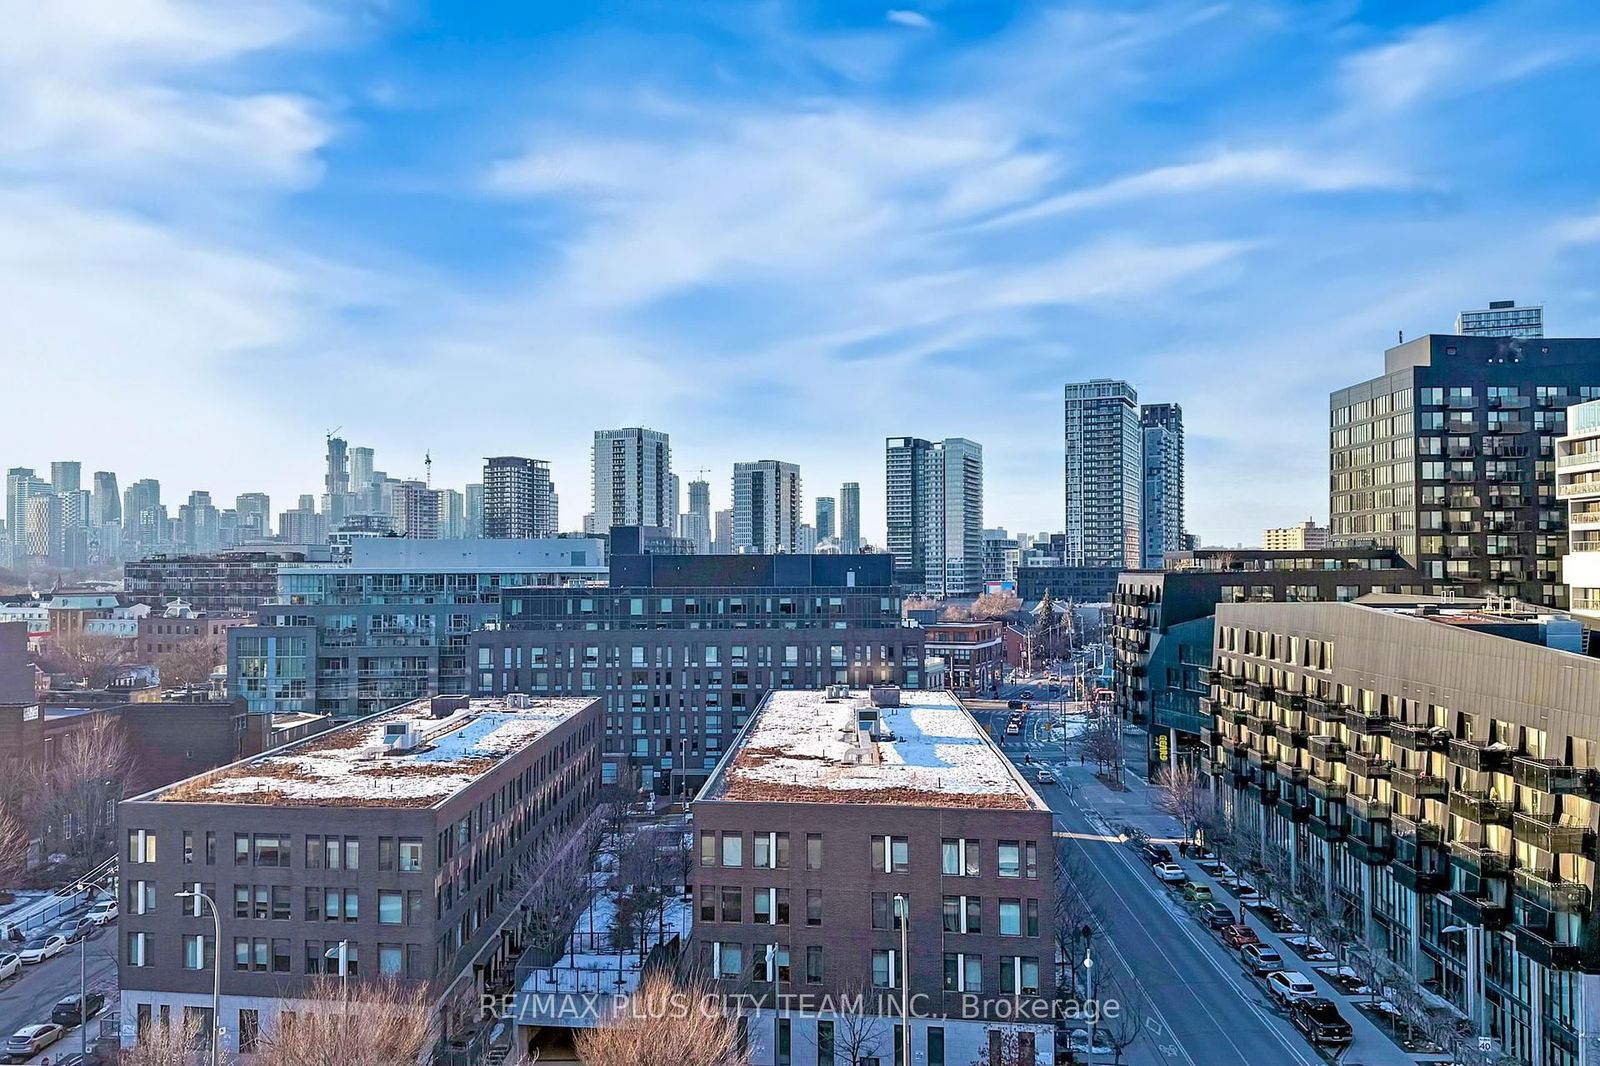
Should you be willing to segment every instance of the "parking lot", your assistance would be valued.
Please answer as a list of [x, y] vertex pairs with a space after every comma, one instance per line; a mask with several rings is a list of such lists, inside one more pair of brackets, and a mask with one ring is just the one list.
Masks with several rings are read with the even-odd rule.
[[[69, 944], [59, 954], [38, 963], [21, 966], [16, 974], [0, 981], [0, 1043], [25, 1026], [50, 1022], [52, 1007], [64, 998], [78, 994], [81, 971], [85, 988], [105, 994], [105, 1012], [115, 1012], [117, 1005], [116, 982], [116, 923], [98, 927], [77, 943]], [[80, 1027], [69, 1027], [63, 1039], [26, 1061], [32, 1063], [71, 1061], [84, 1042], [92, 1045], [105, 1015], [90, 1020], [86, 1041], [80, 1038]], [[0, 945], [0, 954], [16, 954], [16, 944]]]

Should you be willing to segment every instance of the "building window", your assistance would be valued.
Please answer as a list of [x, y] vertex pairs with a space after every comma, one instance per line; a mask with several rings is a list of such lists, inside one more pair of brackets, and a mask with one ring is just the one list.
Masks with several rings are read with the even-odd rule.
[[944, 896], [943, 901], [943, 927], [945, 932], [977, 934], [981, 932], [981, 896]]
[[811, 945], [806, 947], [806, 983], [817, 984], [823, 983], [824, 978], [824, 959], [823, 948], [819, 945]]
[[1017, 841], [1001, 841], [998, 845], [998, 861], [997, 872], [1000, 877], [1011, 878], [1021, 877], [1021, 844]]
[[904, 873], [908, 871], [909, 863], [908, 855], [909, 849], [907, 837], [898, 836], [874, 836], [872, 840], [874, 869], [892, 873]]
[[822, 868], [823, 856], [822, 834], [807, 834], [806, 839], [807, 870], [818, 870]]
[[379, 897], [378, 918], [380, 924], [391, 925], [399, 925], [404, 924], [404, 913], [403, 892], [395, 890], [380, 890]]
[[770, 832], [755, 834], [752, 867], [767, 869], [787, 869], [789, 865], [789, 837], [787, 833]]
[[1008, 957], [1001, 958], [1000, 981], [1000, 990], [1002, 994], [1019, 994], [1024, 995], [1037, 994], [1039, 990], [1039, 970], [1037, 957]]
[[946, 991], [959, 992], [980, 992], [982, 988], [982, 980], [981, 955], [968, 953], [948, 953], [944, 953], [944, 987]]
[[946, 1066], [945, 1051], [945, 1034], [943, 1026], [929, 1026], [926, 1031], [927, 1049], [927, 1066]]
[[726, 832], [721, 836], [721, 866], [728, 868], [737, 868], [742, 866], [742, 834]]
[[156, 863], [156, 835], [152, 832], [141, 830], [129, 830], [128, 835], [128, 854], [130, 864]]
[[149, 953], [149, 934], [144, 932], [128, 932], [126, 939], [127, 963], [130, 967], [144, 967], [151, 964]]
[[822, 926], [823, 898], [821, 889], [806, 889], [806, 925], [811, 926]]
[[715, 831], [701, 831], [700, 836], [700, 866], [713, 867], [717, 865], [717, 843]]
[[897, 950], [890, 949], [874, 949], [872, 955], [872, 978], [874, 987], [885, 988], [896, 988], [901, 974], [901, 968]]
[[383, 976], [402, 976], [404, 969], [404, 952], [402, 946], [390, 944], [379, 944], [378, 956], [379, 974]]
[[727, 944], [718, 942], [713, 944], [714, 964], [714, 972], [719, 979], [738, 979], [742, 973], [742, 944]]
[[942, 841], [942, 873], [946, 876], [976, 876], [980, 875], [979, 848], [979, 840], [964, 838], [947, 838]]
[[1003, 936], [1022, 936], [1022, 904], [1020, 900], [1014, 899], [1002, 899], [999, 903], [999, 933]]
[[212, 934], [185, 934], [182, 939], [184, 956], [183, 968], [194, 970], [210, 969], [214, 963], [216, 946]]
[[422, 872], [422, 855], [423, 843], [421, 838], [401, 838], [399, 842], [399, 868], [401, 872]]

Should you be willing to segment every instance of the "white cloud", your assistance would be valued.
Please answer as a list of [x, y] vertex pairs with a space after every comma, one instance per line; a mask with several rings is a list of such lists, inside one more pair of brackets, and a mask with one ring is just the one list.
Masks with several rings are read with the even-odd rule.
[[1186, 195], [1206, 191], [1260, 188], [1276, 188], [1302, 192], [1326, 192], [1368, 188], [1391, 188], [1405, 186], [1409, 179], [1387, 165], [1355, 157], [1330, 158], [1283, 147], [1220, 151], [1193, 162], [1161, 166], [1095, 186], [1055, 195], [986, 221], [983, 226], [1002, 226], [1108, 207], [1149, 198]]
[[891, 9], [886, 13], [886, 18], [889, 22], [915, 29], [928, 29], [933, 27], [933, 21], [923, 14], [914, 10], [904, 9]]
[[1600, 211], [1590, 214], [1569, 216], [1558, 220], [1547, 228], [1547, 237], [1558, 246], [1573, 246], [1600, 243]]

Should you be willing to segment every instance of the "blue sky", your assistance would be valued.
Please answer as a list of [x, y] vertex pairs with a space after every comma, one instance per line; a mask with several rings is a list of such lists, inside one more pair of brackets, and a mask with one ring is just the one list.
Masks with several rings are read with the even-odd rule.
[[5, 465], [43, 465], [58, 457], [162, 480], [172, 503], [191, 488], [271, 491], [279, 508], [318, 486], [322, 432], [337, 425], [393, 475], [417, 476], [430, 449], [437, 483], [464, 484], [483, 454], [525, 454], [552, 459], [568, 528], [587, 510], [587, 446], [594, 427], [643, 424], [671, 432], [678, 472], [709, 468], [715, 506], [725, 506], [733, 461], [772, 457], [800, 463], [809, 496], [860, 480], [868, 536], [881, 535], [884, 436], [968, 436], [986, 447], [988, 524], [1035, 532], [1061, 526], [1061, 383], [1099, 375], [1129, 378], [1145, 400], [1181, 402], [1189, 425], [1189, 524], [1208, 543], [1252, 541], [1262, 527], [1325, 514], [1326, 392], [1376, 373], [1397, 332], [1448, 331], [1456, 311], [1497, 297], [1544, 303], [1553, 334], [1600, 336], [1599, 11], [1587, 3], [1134, 2], [1096, 3], [554, 2], [501, 5], [124, 0], [113, 23], [89, 0], [58, 0], [13, 11], [0, 51], [0, 312], [9, 393]]

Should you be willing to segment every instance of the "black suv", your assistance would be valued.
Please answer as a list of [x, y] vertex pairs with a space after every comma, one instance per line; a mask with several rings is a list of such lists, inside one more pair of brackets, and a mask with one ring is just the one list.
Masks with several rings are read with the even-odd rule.
[[1169, 863], [1173, 861], [1172, 851], [1164, 845], [1156, 843], [1147, 843], [1141, 849], [1141, 854], [1145, 860], [1153, 865], [1159, 863]]
[[1290, 1011], [1293, 1024], [1302, 1031], [1314, 1045], [1348, 1045], [1353, 1037], [1352, 1028], [1344, 1019], [1333, 1002], [1325, 998], [1311, 997], [1290, 1002]]
[[102, 992], [90, 991], [85, 996], [87, 1011], [86, 1015], [80, 1010], [79, 997], [75, 995], [60, 1000], [51, 1011], [51, 1022], [70, 1028], [80, 1025], [87, 1018], [92, 1018], [98, 1015], [104, 1007], [105, 998]]

